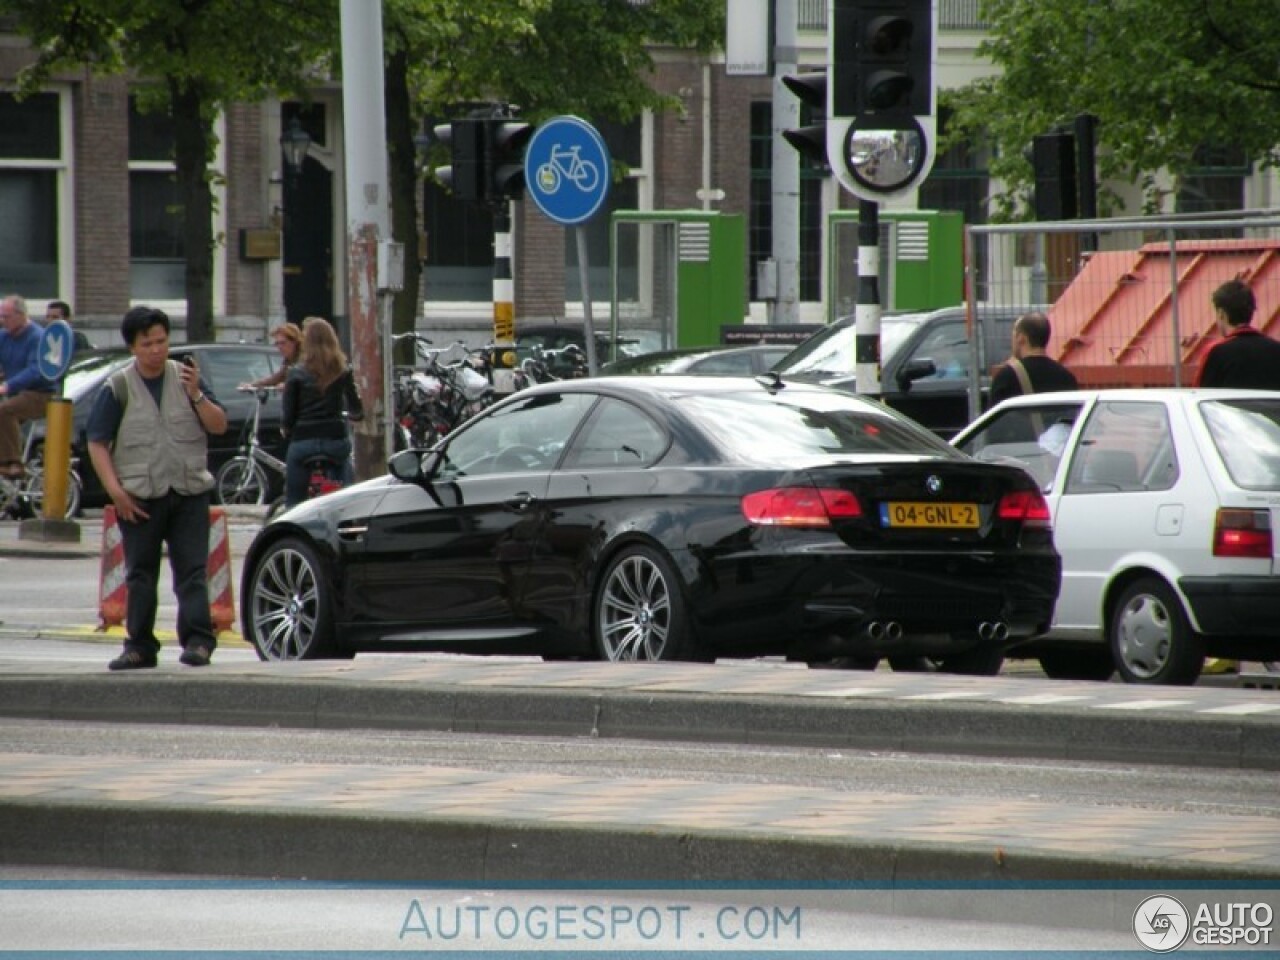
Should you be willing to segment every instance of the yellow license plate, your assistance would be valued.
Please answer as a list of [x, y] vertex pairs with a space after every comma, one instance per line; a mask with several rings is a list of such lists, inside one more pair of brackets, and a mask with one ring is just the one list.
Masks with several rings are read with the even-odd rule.
[[975, 529], [979, 526], [979, 512], [976, 504], [967, 503], [886, 502], [880, 505], [882, 525], [886, 527], [909, 528], [922, 528]]

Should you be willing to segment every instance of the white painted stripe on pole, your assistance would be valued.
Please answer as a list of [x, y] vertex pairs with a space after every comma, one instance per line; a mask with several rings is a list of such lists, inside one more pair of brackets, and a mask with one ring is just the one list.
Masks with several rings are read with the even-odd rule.
[[512, 278], [493, 279], [493, 298], [495, 302], [508, 303], [513, 302], [514, 284]]
[[495, 258], [511, 259], [513, 246], [512, 239], [512, 232], [496, 232], [494, 236], [494, 244]]
[[857, 259], [858, 276], [863, 277], [879, 276], [879, 246], [869, 246], [859, 245]]

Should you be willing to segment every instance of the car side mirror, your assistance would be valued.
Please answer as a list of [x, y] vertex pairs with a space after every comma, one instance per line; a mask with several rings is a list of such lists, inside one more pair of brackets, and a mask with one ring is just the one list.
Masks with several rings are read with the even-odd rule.
[[388, 462], [388, 468], [391, 475], [402, 481], [414, 483], [421, 483], [429, 481], [437, 469], [441, 455], [435, 451], [422, 452], [418, 450], [404, 450], [393, 455]]
[[907, 390], [912, 382], [924, 378], [936, 375], [937, 369], [935, 362], [928, 358], [920, 358], [907, 361], [898, 372], [896, 378], [900, 389]]

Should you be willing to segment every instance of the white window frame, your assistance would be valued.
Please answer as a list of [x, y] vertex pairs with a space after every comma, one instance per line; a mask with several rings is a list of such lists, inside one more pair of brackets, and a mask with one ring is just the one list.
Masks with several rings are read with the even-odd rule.
[[[226, 138], [225, 115], [220, 113], [214, 123], [214, 134], [218, 140], [210, 173], [214, 174], [212, 227], [215, 241], [214, 246], [211, 281], [213, 288], [213, 315], [217, 317], [225, 315], [227, 274], [227, 223], [225, 175], [225, 144]], [[131, 290], [130, 306], [145, 305], [162, 310], [173, 319], [182, 318], [185, 324], [187, 299], [134, 299]], [[128, 161], [129, 187], [132, 188], [132, 174], [136, 172], [176, 172], [176, 165], [171, 161]], [[132, 271], [131, 233], [129, 263]]]
[[[0, 170], [51, 170], [55, 172], [57, 245], [56, 249], [57, 293], [53, 298], [28, 300], [28, 308], [34, 316], [37, 310], [43, 315], [45, 307], [53, 299], [72, 300], [68, 292], [74, 288], [75, 266], [75, 188], [73, 157], [73, 116], [71, 90], [68, 84], [50, 84], [38, 92], [58, 95], [59, 152], [57, 158], [0, 158]], [[18, 91], [11, 85], [0, 87], [4, 93], [13, 94]]]

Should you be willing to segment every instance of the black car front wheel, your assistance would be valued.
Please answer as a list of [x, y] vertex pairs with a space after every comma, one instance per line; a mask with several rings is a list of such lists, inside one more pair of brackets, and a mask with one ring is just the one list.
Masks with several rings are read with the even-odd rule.
[[594, 641], [600, 658], [610, 661], [643, 661], [704, 659], [697, 656], [677, 573], [668, 559], [648, 546], [633, 545], [621, 549], [608, 563], [594, 601], [593, 620]]
[[245, 634], [262, 660], [283, 661], [329, 658], [343, 655], [335, 645], [330, 587], [324, 577], [315, 550], [302, 539], [290, 537], [276, 541], [266, 548], [255, 564], [243, 602], [243, 623]]

